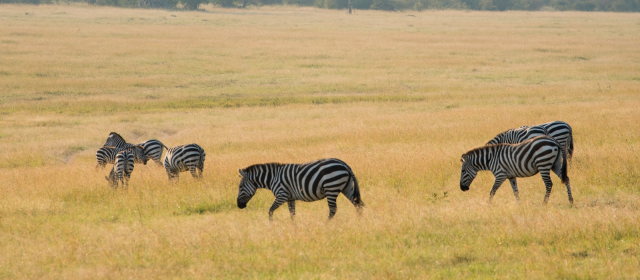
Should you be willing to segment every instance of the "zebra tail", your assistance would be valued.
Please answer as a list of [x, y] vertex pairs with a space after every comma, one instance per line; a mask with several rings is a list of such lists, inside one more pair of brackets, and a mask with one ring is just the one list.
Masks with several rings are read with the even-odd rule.
[[198, 169], [200, 170], [200, 173], [202, 173], [204, 168], [204, 164], [205, 156], [206, 156], [203, 150], [202, 151], [199, 155]]
[[364, 207], [365, 205], [366, 204], [362, 201], [357, 178], [356, 179], [355, 175], [351, 174], [350, 179], [351, 180], [353, 180], [353, 203], [359, 207]]
[[572, 133], [569, 140], [568, 148], [566, 149], [568, 150], [567, 153], [568, 154], [567, 156], [569, 160], [571, 160], [573, 155], [574, 146], [574, 142], [573, 140]]
[[565, 153], [566, 152], [562, 152], [562, 166], [561, 171], [562, 177], [561, 179], [563, 184], [568, 184], [569, 180], [567, 173], [567, 157]]

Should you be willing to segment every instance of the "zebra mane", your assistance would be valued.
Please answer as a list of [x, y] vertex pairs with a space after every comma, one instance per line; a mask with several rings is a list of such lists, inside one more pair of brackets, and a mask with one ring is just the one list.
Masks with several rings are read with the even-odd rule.
[[123, 141], [124, 142], [126, 142], [124, 138], [122, 136], [115, 132], [110, 132], [109, 137], [108, 135], [108, 139], [119, 139]]
[[244, 172], [253, 172], [260, 168], [260, 167], [269, 166], [280, 166], [284, 164], [280, 163], [272, 162], [273, 163], [269, 163], [255, 164], [251, 165], [241, 170]]
[[492, 147], [507, 146], [516, 146], [535, 141], [536, 139], [543, 138], [547, 138], [551, 139], [555, 141], [554, 139], [548, 136], [544, 135], [540, 135], [529, 139], [527, 139], [519, 143], [511, 144], [513, 143], [506, 143], [488, 144], [483, 146], [477, 147], [468, 151], [464, 154], [461, 156], [463, 157], [467, 155], [475, 153], [481, 150], [483, 150], [488, 149]]
[[515, 128], [511, 128], [503, 131], [497, 134], [498, 135], [506, 134], [507, 133], [521, 131], [526, 130], [530, 128], [530, 126], [522, 126]]
[[[536, 138], [528, 139], [520, 143], [514, 144], [509, 143], [505, 143], [489, 144], [471, 149], [461, 156], [463, 157], [463, 158], [468, 155], [478, 153], [476, 152], [480, 151], [496, 147], [507, 146], [516, 146], [525, 143], [530, 142], [539, 137], [534, 137]], [[538, 136], [541, 137], [545, 137], [543, 136]]]
[[463, 158], [469, 155], [477, 153], [479, 151], [491, 148], [497, 146], [511, 145], [513, 144], [508, 144], [500, 143], [498, 144], [490, 144], [474, 148], [468, 151], [462, 155], [462, 159]]

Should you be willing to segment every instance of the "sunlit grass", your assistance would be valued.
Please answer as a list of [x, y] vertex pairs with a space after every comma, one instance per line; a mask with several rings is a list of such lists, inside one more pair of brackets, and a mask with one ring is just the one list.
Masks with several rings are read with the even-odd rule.
[[[481, 278], [538, 279], [636, 279], [640, 265], [640, 189], [637, 184], [640, 169], [640, 52], [640, 17], [635, 14], [598, 13], [429, 11], [417, 13], [360, 11], [350, 16], [343, 12], [290, 7], [194, 12], [119, 9], [102, 7], [0, 5], [0, 251], [0, 278], [109, 279], [227, 278], [280, 279], [424, 279]], [[508, 128], [562, 119], [574, 127], [576, 153], [569, 169], [576, 205], [570, 208], [563, 185], [556, 179], [549, 205], [543, 206], [544, 186], [539, 176], [519, 180], [521, 201], [517, 203], [508, 184], [502, 186], [491, 205], [487, 199], [493, 176], [481, 172], [468, 193], [459, 191], [459, 156]], [[266, 215], [274, 197], [262, 189], [243, 211], [235, 207], [239, 168], [262, 162], [306, 162], [325, 157], [338, 157], [350, 164], [359, 180], [366, 207], [361, 217], [344, 197], [339, 198], [336, 218], [327, 222], [327, 202], [298, 203], [296, 220], [292, 222], [285, 206], [277, 210], [272, 223]], [[171, 184], [161, 166], [136, 164], [128, 190], [112, 190], [104, 178], [109, 169], [95, 169], [95, 153], [110, 131], [117, 131], [133, 144], [156, 138], [171, 146], [197, 142], [208, 152], [202, 182], [182, 172], [179, 184]]]

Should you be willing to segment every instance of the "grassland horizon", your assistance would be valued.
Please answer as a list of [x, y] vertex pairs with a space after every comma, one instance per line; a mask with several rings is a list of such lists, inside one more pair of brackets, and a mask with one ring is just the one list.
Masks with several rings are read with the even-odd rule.
[[[341, 11], [288, 7], [260, 7], [238, 10], [222, 9], [194, 12], [63, 5], [32, 6], [0, 4], [0, 238], [0, 279], [454, 279], [636, 279], [640, 277], [640, 109], [640, 15], [623, 13], [430, 11], [407, 12], [358, 11], [351, 16]], [[467, 193], [459, 191], [460, 156], [506, 129], [556, 120], [567, 121], [574, 129], [575, 153], [569, 169], [576, 207], [570, 207], [561, 180], [552, 174], [554, 185], [549, 204], [543, 206], [544, 184], [538, 175], [518, 180], [521, 200], [516, 203], [508, 183], [503, 185], [490, 205], [488, 195], [493, 178], [489, 172], [480, 173]], [[339, 197], [336, 217], [328, 222], [327, 202], [297, 203], [296, 220], [292, 221], [285, 206], [277, 210], [271, 223], [267, 214], [274, 195], [260, 189], [245, 209], [237, 209], [238, 168], [265, 162], [300, 163], [335, 156], [350, 164], [358, 179], [366, 206], [361, 217], [345, 197]], [[171, 146], [198, 142], [207, 152], [203, 179], [199, 181], [182, 172], [179, 184], [170, 184], [163, 168], [152, 163], [136, 166], [127, 190], [112, 190], [104, 178], [108, 170], [96, 169], [95, 152], [113, 130], [132, 144], [155, 138]]]

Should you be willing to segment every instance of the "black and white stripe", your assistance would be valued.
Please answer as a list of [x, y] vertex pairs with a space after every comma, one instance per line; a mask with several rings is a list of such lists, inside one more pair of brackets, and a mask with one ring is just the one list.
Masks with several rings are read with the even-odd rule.
[[159, 165], [162, 165], [162, 157], [163, 149], [168, 149], [161, 141], [154, 139], [152, 139], [140, 144], [143, 148], [145, 156], [150, 159], [151, 159]]
[[109, 175], [110, 176], [105, 177], [111, 184], [112, 187], [117, 188], [120, 182], [125, 189], [128, 185], [128, 182], [133, 171], [134, 167], [134, 161], [135, 155], [133, 149], [125, 149], [118, 152], [115, 157], [114, 165]]
[[201, 178], [204, 166], [205, 157], [206, 155], [204, 150], [198, 144], [190, 144], [173, 147], [168, 149], [164, 159], [164, 166], [170, 180], [178, 179], [179, 173], [185, 171], [189, 171], [194, 178]]
[[[115, 154], [125, 149], [132, 149], [134, 153], [136, 163], [142, 163], [146, 165], [148, 158], [144, 149], [144, 146], [135, 144], [127, 143], [123, 137], [115, 132], [110, 132], [110, 133], [102, 148], [101, 148], [96, 152], [96, 156], [98, 165], [103, 167], [107, 163], [113, 163], [114, 158]], [[110, 149], [115, 149], [115, 152]]]
[[96, 152], [96, 157], [97, 163], [96, 168], [101, 167], [99, 168], [103, 168], [108, 164], [113, 164], [115, 160], [116, 155], [118, 151], [118, 149], [112, 146], [106, 146], [99, 148]]
[[295, 200], [310, 201], [315, 201], [327, 198], [329, 209], [329, 218], [333, 217], [337, 211], [336, 200], [339, 194], [343, 193], [352, 203], [358, 209], [364, 206], [361, 197], [357, 180], [350, 167], [344, 162], [338, 159], [324, 159], [304, 164], [290, 164], [270, 163], [253, 165], [239, 171], [242, 178], [240, 183], [237, 204], [240, 209], [245, 208], [247, 203], [253, 196], [258, 188], [270, 189], [276, 198], [268, 212], [271, 220], [274, 210], [287, 201], [291, 217], [295, 215]]
[[97, 163], [96, 168], [100, 167], [103, 168], [108, 164], [113, 164], [116, 158], [116, 155], [121, 151], [126, 150], [133, 154], [135, 163], [142, 163], [146, 165], [148, 158], [144, 152], [144, 148], [140, 145], [135, 145], [125, 148], [120, 148], [112, 146], [104, 146], [100, 148], [96, 151], [96, 159]]
[[128, 148], [136, 145], [128, 143], [127, 143], [123, 137], [117, 133], [115, 132], [110, 132], [110, 133], [105, 142], [103, 146], [110, 146], [115, 147], [121, 149]]
[[565, 122], [561, 121], [552, 122], [531, 126], [525, 126], [505, 131], [495, 136], [494, 138], [487, 142], [487, 144], [496, 144], [503, 143], [516, 144], [535, 137], [545, 135], [553, 138], [560, 144], [566, 155], [569, 160], [572, 158], [574, 148], [572, 130], [571, 126]]
[[540, 173], [546, 187], [544, 202], [547, 203], [552, 187], [552, 182], [550, 176], [550, 170], [558, 175], [566, 186], [569, 202], [573, 205], [573, 200], [567, 172], [567, 160], [561, 145], [551, 137], [545, 136], [540, 136], [518, 144], [500, 144], [488, 145], [474, 149], [462, 155], [462, 163], [460, 187], [462, 191], [467, 191], [478, 171], [485, 170], [491, 171], [495, 177], [495, 181], [490, 193], [490, 200], [494, 196], [496, 191], [506, 179], [510, 181], [515, 197], [519, 199], [516, 177], [529, 177]]

